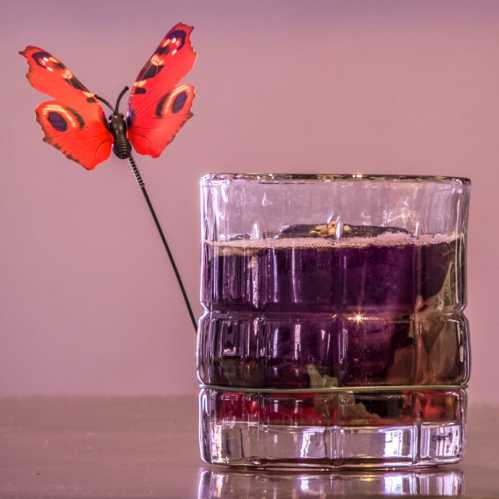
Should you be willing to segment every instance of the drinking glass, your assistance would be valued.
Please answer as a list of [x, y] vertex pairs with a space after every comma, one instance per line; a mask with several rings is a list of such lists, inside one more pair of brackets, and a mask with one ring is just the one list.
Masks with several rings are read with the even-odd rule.
[[202, 459], [211, 464], [268, 467], [372, 468], [455, 463], [463, 456], [466, 391], [470, 370], [469, 329], [463, 313], [466, 303], [466, 242], [470, 181], [464, 178], [419, 176], [299, 174], [209, 174], [201, 178], [201, 215], [202, 237], [201, 301], [205, 311], [198, 324], [197, 369], [200, 384], [200, 442]]

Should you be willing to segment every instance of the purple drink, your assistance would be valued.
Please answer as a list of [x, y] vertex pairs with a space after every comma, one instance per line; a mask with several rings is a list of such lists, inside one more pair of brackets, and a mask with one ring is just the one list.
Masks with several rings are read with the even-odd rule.
[[215, 385], [284, 388], [340, 386], [431, 384], [460, 384], [468, 377], [468, 362], [464, 339], [465, 321], [460, 313], [456, 313], [464, 303], [464, 284], [456, 277], [464, 273], [455, 271], [464, 263], [462, 238], [441, 235], [413, 237], [403, 230], [351, 226], [350, 233], [338, 240], [331, 237], [311, 237], [310, 225], [291, 228], [274, 238], [251, 240], [242, 238], [223, 243], [203, 243], [202, 301], [207, 311], [200, 322], [198, 372], [202, 382]]

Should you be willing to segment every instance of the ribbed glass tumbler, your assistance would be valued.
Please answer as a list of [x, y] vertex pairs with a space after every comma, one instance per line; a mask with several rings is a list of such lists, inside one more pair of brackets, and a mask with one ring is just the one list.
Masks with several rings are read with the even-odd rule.
[[197, 366], [200, 383], [200, 444], [202, 457], [207, 463], [263, 467], [373, 468], [456, 463], [463, 455], [466, 390], [470, 369], [469, 330], [463, 312], [466, 302], [466, 237], [470, 184], [465, 178], [368, 175], [211, 174], [201, 178], [202, 228], [201, 300], [205, 311], [198, 326]]

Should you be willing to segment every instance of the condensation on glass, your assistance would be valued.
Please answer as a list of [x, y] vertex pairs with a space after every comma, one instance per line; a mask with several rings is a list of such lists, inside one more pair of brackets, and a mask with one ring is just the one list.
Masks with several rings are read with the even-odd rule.
[[201, 179], [202, 245], [201, 299], [205, 311], [199, 322], [197, 353], [198, 377], [203, 386], [200, 395], [200, 437], [202, 458], [209, 463], [249, 466], [390, 467], [458, 462], [463, 454], [466, 389], [470, 372], [469, 329], [463, 313], [466, 303], [466, 237], [470, 184], [469, 179], [445, 177], [350, 175], [209, 174]]

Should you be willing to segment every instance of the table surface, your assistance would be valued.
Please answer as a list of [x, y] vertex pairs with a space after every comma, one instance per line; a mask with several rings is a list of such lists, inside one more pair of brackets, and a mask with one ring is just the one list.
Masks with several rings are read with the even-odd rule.
[[257, 497], [267, 498], [294, 497], [325, 497], [329, 494], [365, 495], [418, 494], [452, 494], [470, 498], [499, 497], [499, 408], [471, 407], [469, 411], [466, 456], [461, 465], [427, 470], [378, 473], [258, 472], [238, 472], [226, 468], [205, 466], [199, 459], [197, 429], [197, 399], [187, 397], [37, 397], [0, 399], [0, 498], [129, 498], [150, 497], [154, 498]]

